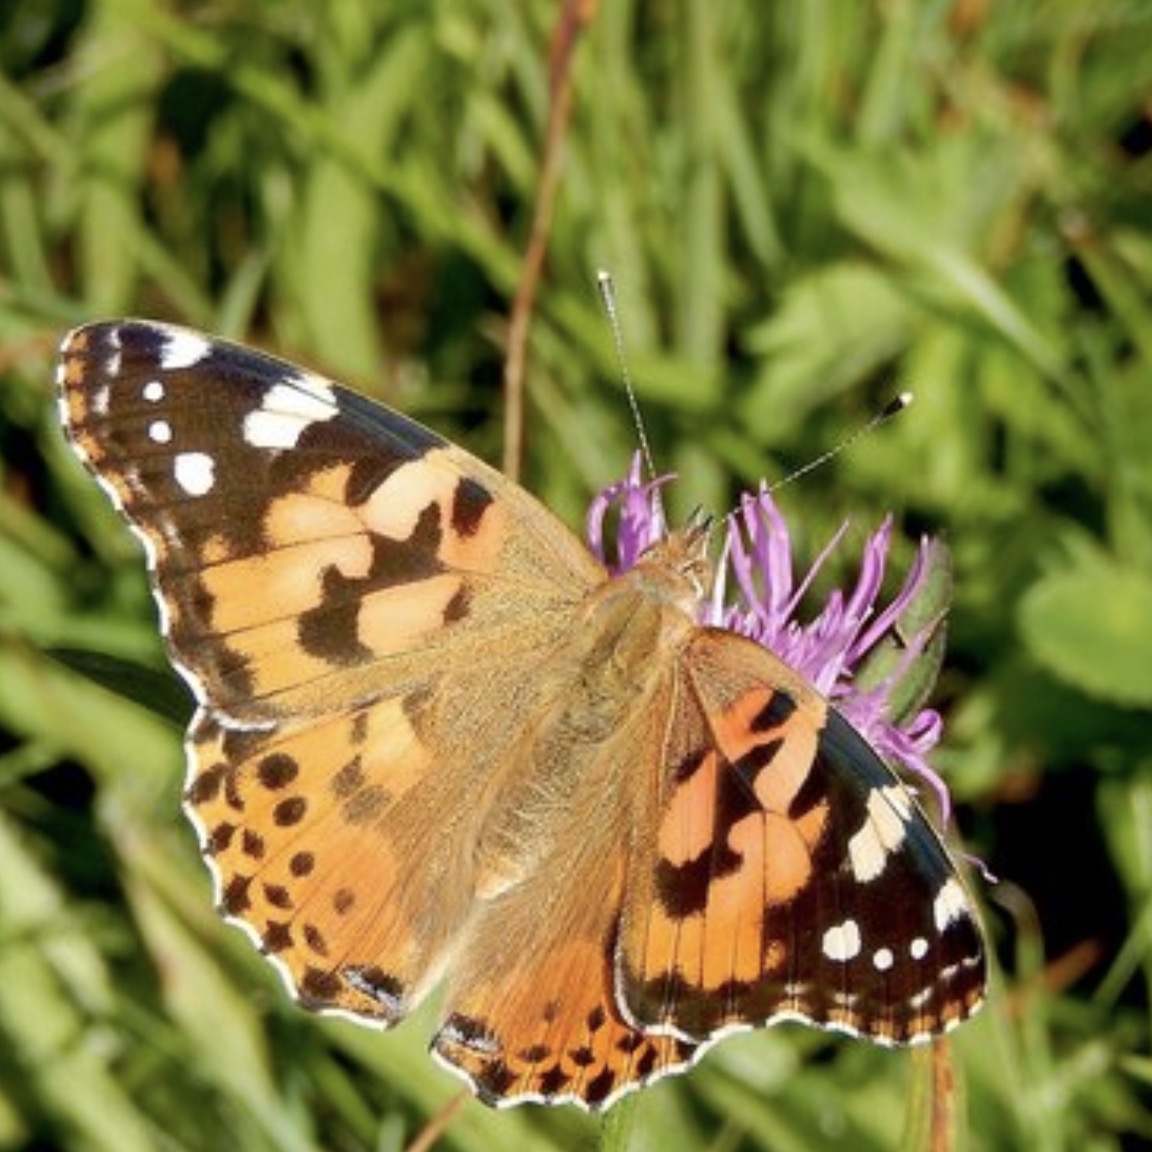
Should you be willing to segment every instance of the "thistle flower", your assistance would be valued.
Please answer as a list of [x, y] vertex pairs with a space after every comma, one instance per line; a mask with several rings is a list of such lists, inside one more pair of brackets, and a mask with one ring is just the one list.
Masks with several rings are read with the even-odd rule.
[[[667, 534], [659, 492], [661, 488], [671, 477], [666, 476], [650, 481], [644, 479], [641, 454], [637, 452], [625, 477], [604, 489], [591, 503], [587, 517], [586, 530], [590, 547], [614, 576], [632, 568], [641, 555]], [[617, 525], [614, 535], [614, 555], [609, 557], [605, 530], [606, 522], [616, 506]]]
[[[893, 532], [889, 516], [867, 540], [854, 587], [832, 590], [817, 613], [801, 617], [801, 606], [819, 572], [844, 540], [848, 525], [842, 525], [805, 572], [797, 568], [786, 523], [766, 486], [745, 495], [729, 519], [710, 599], [700, 607], [700, 623], [730, 629], [765, 646], [823, 693], [882, 756], [920, 778], [936, 796], [942, 825], [947, 825], [951, 809], [948, 789], [926, 760], [943, 733], [939, 713], [920, 706], [935, 678], [943, 607], [916, 623], [917, 609], [938, 593], [940, 573], [947, 570], [947, 550], [938, 541], [922, 537], [906, 581], [887, 604], [879, 603]], [[589, 508], [587, 530], [590, 547], [614, 575], [627, 570], [667, 532], [659, 494], [668, 477], [645, 481], [638, 454], [624, 479], [604, 489]], [[612, 516], [616, 519], [615, 534], [604, 531]], [[918, 676], [911, 700], [906, 698], [915, 672]]]

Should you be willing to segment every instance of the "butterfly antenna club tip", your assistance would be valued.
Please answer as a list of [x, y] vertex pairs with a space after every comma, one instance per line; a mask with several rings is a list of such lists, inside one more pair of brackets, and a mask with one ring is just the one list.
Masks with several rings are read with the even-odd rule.
[[834, 445], [794, 471], [768, 487], [768, 492], [774, 492], [821, 467], [906, 409], [913, 403], [914, 394], [908, 390], [898, 394], [891, 399], [864, 424], [844, 437]]

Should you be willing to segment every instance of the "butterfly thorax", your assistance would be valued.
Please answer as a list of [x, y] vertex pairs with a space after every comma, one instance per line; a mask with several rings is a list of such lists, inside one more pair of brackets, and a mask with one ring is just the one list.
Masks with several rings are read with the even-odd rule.
[[647, 550], [632, 568], [603, 584], [587, 598], [583, 614], [589, 643], [587, 676], [594, 680], [604, 674], [608, 681], [603, 686], [612, 697], [633, 695], [629, 690], [651, 673], [654, 658], [658, 669], [669, 666], [669, 656], [679, 651], [697, 625], [702, 602], [709, 591], [712, 574], [707, 552], [708, 523], [695, 518], [686, 528], [670, 534]]

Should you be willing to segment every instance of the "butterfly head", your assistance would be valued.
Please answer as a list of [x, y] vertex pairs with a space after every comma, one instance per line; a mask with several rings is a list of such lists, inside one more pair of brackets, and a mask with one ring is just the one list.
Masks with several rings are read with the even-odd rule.
[[666, 597], [695, 619], [700, 605], [706, 601], [711, 592], [714, 575], [713, 565], [708, 555], [713, 517], [697, 508], [683, 528], [670, 533], [647, 549], [637, 561], [636, 568], [644, 573], [645, 583], [650, 586], [657, 584], [663, 587]]

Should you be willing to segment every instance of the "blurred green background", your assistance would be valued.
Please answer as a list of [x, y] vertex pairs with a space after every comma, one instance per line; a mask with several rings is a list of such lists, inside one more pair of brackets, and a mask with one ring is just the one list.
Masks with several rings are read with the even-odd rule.
[[[660, 468], [678, 471], [673, 506], [728, 509], [741, 489], [810, 461], [904, 387], [918, 394], [909, 413], [780, 496], [807, 555], [849, 514], [857, 542], [886, 509], [897, 513], [905, 562], [920, 531], [943, 534], [955, 554], [956, 586], [949, 659], [936, 697], [949, 725], [937, 763], [954, 790], [964, 841], [1002, 880], [977, 886], [1000, 963], [989, 1008], [953, 1040], [959, 1148], [1090, 1152], [1147, 1147], [1152, 1139], [1152, 901], [1152, 5], [1136, 0], [806, 0], [602, 0], [575, 55], [573, 112], [530, 344], [527, 483], [575, 526], [591, 493], [621, 473], [635, 444], [593, 278], [600, 265], [615, 272], [633, 370]], [[216, 0], [3, 0], [0, 28], [0, 1149], [402, 1149], [459, 1088], [424, 1055], [431, 1013], [386, 1036], [301, 1013], [241, 935], [217, 922], [191, 831], [178, 814], [184, 698], [166, 672], [137, 547], [63, 444], [51, 390], [55, 346], [67, 325], [124, 312], [174, 320], [257, 343], [349, 381], [499, 461], [502, 351], [544, 155], [555, 3], [496, 0]], [[921, 1148], [927, 1062], [791, 1026], [726, 1041], [690, 1073], [640, 1095], [629, 1146], [638, 1149]], [[599, 1123], [569, 1108], [494, 1113], [471, 1101], [449, 1120], [438, 1148], [569, 1148], [594, 1143]]]

